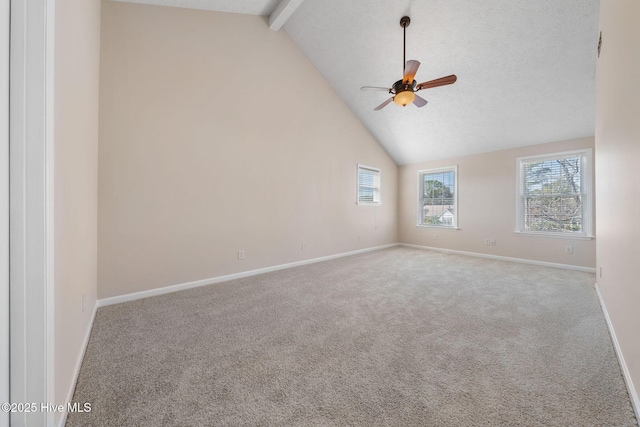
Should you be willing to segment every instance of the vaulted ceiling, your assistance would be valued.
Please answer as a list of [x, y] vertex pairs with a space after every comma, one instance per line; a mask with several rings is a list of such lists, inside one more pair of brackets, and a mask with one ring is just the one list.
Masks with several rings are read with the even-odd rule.
[[[599, 0], [495, 0], [482, 2], [466, 0], [371, 0], [363, 1], [313, 0], [119, 0], [140, 3], [270, 16], [269, 25], [275, 30], [282, 27], [318, 69], [338, 94], [398, 164], [407, 164], [594, 135], [595, 87], [595, 65], [597, 53]], [[407, 58], [422, 62], [415, 79], [421, 82], [452, 74], [458, 77], [456, 84], [420, 91], [429, 104], [422, 108], [390, 104], [379, 112], [372, 109], [391, 96], [384, 91], [374, 92], [360, 90], [365, 85], [389, 87], [402, 77], [403, 30], [398, 21], [405, 15], [411, 16], [411, 23], [407, 29]]]

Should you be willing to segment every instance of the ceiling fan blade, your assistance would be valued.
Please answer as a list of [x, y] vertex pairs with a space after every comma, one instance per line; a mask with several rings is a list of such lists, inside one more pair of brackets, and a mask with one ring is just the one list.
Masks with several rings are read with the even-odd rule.
[[360, 88], [362, 89], [360, 90], [375, 90], [386, 91], [388, 92], [392, 89], [383, 87], [368, 86], [364, 86]]
[[381, 104], [375, 108], [374, 107], [374, 111], [376, 111], [380, 110], [390, 103], [393, 99], [393, 97], [391, 97]]
[[415, 105], [419, 108], [424, 106], [426, 105], [428, 101], [421, 97], [416, 94], [414, 94], [415, 97], [413, 103]]
[[403, 79], [403, 82], [408, 83], [412, 83], [419, 67], [420, 66], [420, 62], [416, 60], [410, 60], [406, 62], [405, 67]]
[[421, 83], [416, 86], [416, 90], [419, 90], [431, 88], [447, 85], [455, 83], [457, 79], [456, 75], [452, 75]]

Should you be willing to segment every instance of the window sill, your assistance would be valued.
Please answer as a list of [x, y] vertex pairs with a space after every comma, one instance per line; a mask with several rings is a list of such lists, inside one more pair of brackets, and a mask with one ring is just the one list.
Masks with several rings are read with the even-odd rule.
[[416, 227], [419, 228], [433, 228], [449, 230], [460, 230], [460, 228], [458, 227], [449, 226], [439, 225], [429, 225], [417, 224]]
[[521, 231], [516, 231], [513, 233], [519, 234], [525, 236], [533, 237], [556, 238], [566, 239], [583, 240], [591, 240], [595, 239], [595, 236], [589, 235], [580, 234], [560, 233], [531, 232]]
[[355, 203], [359, 206], [380, 206], [383, 204], [380, 202], [357, 202]]

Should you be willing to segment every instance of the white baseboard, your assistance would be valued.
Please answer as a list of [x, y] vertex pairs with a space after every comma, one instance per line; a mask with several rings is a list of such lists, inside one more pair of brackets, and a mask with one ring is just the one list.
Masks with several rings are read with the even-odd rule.
[[184, 290], [213, 284], [257, 275], [266, 273], [305, 265], [334, 259], [398, 246], [398, 243], [390, 244], [321, 257], [284, 264], [237, 273], [180, 284], [133, 293], [98, 300], [98, 307], [102, 307], [106, 306], [140, 299]]
[[179, 284], [102, 299], [98, 300], [98, 307], [101, 307], [180, 291], [227, 281], [248, 277], [275, 271], [334, 259], [377, 250], [398, 246], [429, 250], [485, 258], [566, 269], [595, 273], [596, 269], [592, 268], [524, 259], [448, 249], [400, 243], [395, 243], [386, 245], [379, 246], [353, 251], [322, 257], [305, 260], [227, 275]]
[[[73, 372], [73, 380], [70, 384], [65, 398], [64, 405], [72, 402], [74, 392], [86, 350], [88, 346], [90, 336], [98, 307], [97, 300], [86, 330], [81, 349], [81, 351], [77, 357]], [[65, 406], [65, 411], [60, 413], [59, 417], [55, 424], [59, 427], [64, 427], [68, 413]]]
[[470, 256], [491, 259], [514, 262], [528, 264], [543, 266], [566, 269], [592, 273], [596, 273], [596, 269], [592, 268], [572, 265], [540, 261], [518, 258], [508, 257], [496, 255], [473, 252], [462, 251], [458, 250], [409, 244], [404, 243], [400, 243], [399, 246], [420, 249], [431, 250], [445, 253], [449, 253]]
[[615, 331], [597, 283], [596, 283], [595, 287], [597, 294], [610, 334], [618, 359], [623, 375], [628, 391], [635, 414], [637, 420], [640, 420], [640, 399], [632, 380], [631, 376], [626, 363], [620, 346], [616, 336]]

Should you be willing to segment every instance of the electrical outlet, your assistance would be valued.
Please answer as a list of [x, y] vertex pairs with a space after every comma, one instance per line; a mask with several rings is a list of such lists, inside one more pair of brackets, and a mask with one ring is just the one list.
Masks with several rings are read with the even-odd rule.
[[496, 246], [496, 240], [494, 239], [490, 239], [490, 245], [492, 246]]
[[305, 250], [306, 245], [304, 241], [301, 243], [301, 250]]
[[241, 260], [245, 258], [245, 254], [244, 250], [239, 250], [238, 253], [238, 259]]
[[568, 254], [573, 254], [573, 247], [571, 246], [565, 246], [565, 253]]
[[357, 240], [360, 241], [361, 240], [361, 236], [359, 235], [357, 235]]
[[599, 270], [599, 277], [601, 278], [603, 277], [602, 268], [600, 265]]
[[82, 311], [84, 314], [86, 307], [86, 296], [84, 293], [82, 296]]

